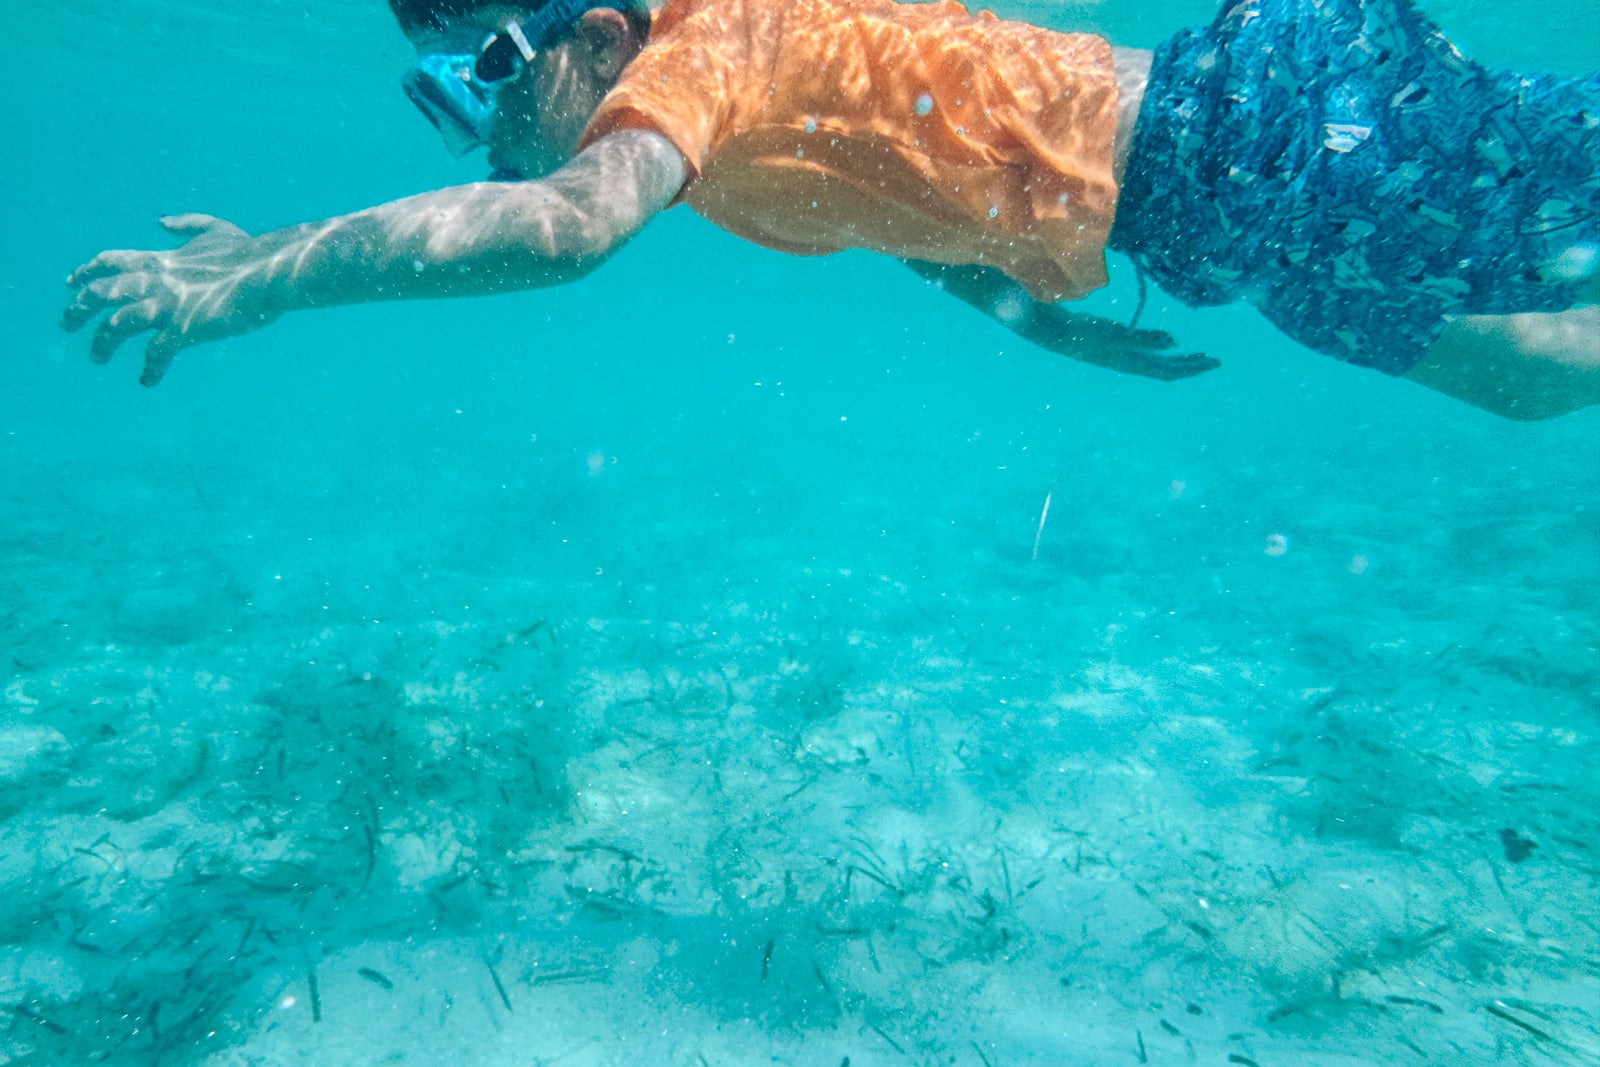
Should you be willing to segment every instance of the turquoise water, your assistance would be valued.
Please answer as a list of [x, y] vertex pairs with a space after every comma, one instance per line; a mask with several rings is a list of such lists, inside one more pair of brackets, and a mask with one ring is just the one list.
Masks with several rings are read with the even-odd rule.
[[[1151, 311], [1223, 369], [1177, 385], [1120, 378], [1031, 349], [891, 264], [859, 253], [802, 262], [759, 250], [674, 210], [591, 279], [555, 293], [317, 312], [182, 357], [159, 390], [140, 390], [133, 347], [102, 368], [56, 326], [66, 272], [101, 248], [157, 245], [154, 215], [193, 208], [262, 230], [481, 176], [450, 161], [395, 87], [408, 51], [379, 3], [14, 2], [0, 16], [17, 50], [0, 83], [11, 125], [0, 454], [0, 1064], [1109, 1064], [1582, 1064], [1600, 1047], [1599, 413], [1517, 424], [1297, 349], [1242, 309]], [[1577, 71], [1600, 66], [1597, 6], [1545, 0], [1536, 5], [1430, 4], [1453, 38], [1484, 61]], [[1001, 12], [1148, 45], [1210, 10], [1184, 4], [1000, 5]], [[1115, 262], [1101, 311], [1131, 310], [1130, 272]]]

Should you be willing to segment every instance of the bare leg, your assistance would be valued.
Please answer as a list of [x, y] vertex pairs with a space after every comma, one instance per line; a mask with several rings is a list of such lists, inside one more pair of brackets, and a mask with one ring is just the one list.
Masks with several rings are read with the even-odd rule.
[[1530, 313], [1505, 316], [1463, 316], [1455, 319], [1406, 377], [1412, 381], [1504, 417], [1521, 420], [1547, 419], [1600, 403], [1600, 306], [1581, 306], [1559, 313]]

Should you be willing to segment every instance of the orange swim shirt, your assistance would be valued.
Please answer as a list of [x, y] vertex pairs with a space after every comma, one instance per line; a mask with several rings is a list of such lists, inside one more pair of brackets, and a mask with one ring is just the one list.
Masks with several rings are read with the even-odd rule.
[[1106, 284], [1104, 249], [1117, 202], [1112, 163], [1117, 97], [1110, 45], [1096, 36], [1059, 33], [966, 10], [958, 3], [902, 4], [888, 0], [668, 0], [655, 18], [650, 40], [603, 101], [585, 134], [585, 143], [621, 129], [653, 129], [672, 141], [693, 171], [681, 198], [712, 223], [766, 247], [797, 254], [826, 254], [853, 247], [948, 264], [989, 264], [998, 267], [1042, 300], [1074, 299]]

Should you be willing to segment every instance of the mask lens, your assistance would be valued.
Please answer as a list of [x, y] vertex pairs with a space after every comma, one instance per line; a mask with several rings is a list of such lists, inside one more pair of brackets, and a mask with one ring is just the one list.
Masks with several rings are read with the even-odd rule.
[[495, 36], [488, 42], [476, 60], [474, 73], [479, 80], [486, 83], [498, 82], [518, 73], [522, 57], [516, 44], [509, 35], [502, 33]]
[[494, 119], [494, 88], [474, 78], [472, 72], [473, 56], [431, 54], [422, 56], [417, 67], [405, 77], [401, 85], [407, 96], [439, 131], [452, 155], [461, 156], [486, 141]]

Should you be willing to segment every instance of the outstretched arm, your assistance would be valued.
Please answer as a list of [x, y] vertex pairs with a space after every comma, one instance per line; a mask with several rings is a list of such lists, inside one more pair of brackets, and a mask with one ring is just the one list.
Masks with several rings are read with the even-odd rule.
[[905, 265], [948, 293], [988, 315], [1019, 336], [1050, 351], [1084, 362], [1126, 373], [1162, 380], [1176, 380], [1202, 373], [1220, 365], [1218, 361], [1203, 354], [1171, 353], [1176, 340], [1164, 331], [1131, 328], [1097, 316], [1069, 311], [1063, 305], [1035, 302], [1026, 289], [996, 268], [980, 266], [950, 266], [917, 260], [904, 260]]
[[594, 269], [669, 204], [686, 180], [685, 162], [670, 142], [656, 133], [627, 131], [600, 139], [549, 178], [527, 183], [478, 183], [422, 194], [330, 220], [292, 227], [253, 237], [229, 223], [200, 214], [163, 218], [167, 230], [192, 239], [172, 251], [105, 251], [74, 272], [68, 283], [76, 292], [63, 315], [63, 328], [75, 332], [107, 310], [93, 337], [91, 356], [103, 364], [129, 338], [151, 330], [141, 383], [154, 386], [178, 352], [193, 345], [240, 334], [265, 326], [287, 311], [372, 301], [486, 294], [563, 284]]

